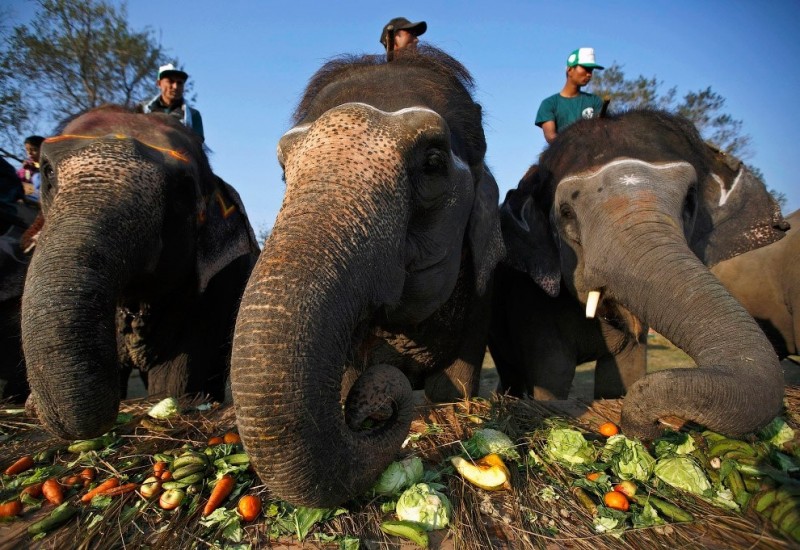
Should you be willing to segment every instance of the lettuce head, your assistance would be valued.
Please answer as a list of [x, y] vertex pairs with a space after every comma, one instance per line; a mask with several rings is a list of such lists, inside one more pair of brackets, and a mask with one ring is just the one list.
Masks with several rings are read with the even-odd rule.
[[652, 475], [657, 461], [651, 456], [640, 441], [628, 438], [620, 433], [608, 439], [602, 453], [604, 461], [608, 462], [613, 473], [621, 479], [626, 480], [634, 479], [646, 483]]
[[379, 495], [390, 496], [399, 493], [405, 489], [421, 481], [424, 471], [422, 460], [415, 456], [398, 461], [392, 462], [381, 475], [373, 487], [374, 492]]
[[398, 499], [395, 511], [400, 520], [416, 522], [428, 531], [431, 531], [444, 528], [449, 524], [452, 506], [448, 498], [442, 493], [425, 483], [417, 483], [404, 491]]

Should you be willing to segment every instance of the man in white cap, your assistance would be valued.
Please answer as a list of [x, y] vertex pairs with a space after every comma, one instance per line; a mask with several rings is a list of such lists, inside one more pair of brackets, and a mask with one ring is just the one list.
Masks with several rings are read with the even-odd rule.
[[163, 112], [177, 117], [187, 126], [203, 139], [204, 138], [202, 118], [199, 111], [189, 106], [183, 96], [185, 83], [188, 77], [187, 73], [177, 68], [171, 63], [159, 67], [157, 81], [160, 92], [152, 99], [141, 104], [144, 113], [157, 112]]
[[600, 116], [604, 101], [598, 96], [581, 91], [582, 87], [587, 85], [591, 80], [593, 71], [604, 68], [595, 62], [594, 48], [583, 47], [573, 51], [567, 58], [566, 83], [559, 93], [549, 97], [542, 101], [537, 113], [535, 124], [543, 129], [545, 140], [551, 144], [556, 138], [558, 133], [571, 124], [582, 118], [586, 119]]
[[381, 44], [383, 44], [387, 54], [387, 60], [391, 60], [394, 51], [400, 50], [404, 48], [415, 49], [418, 42], [418, 37], [426, 32], [427, 28], [427, 23], [423, 21], [413, 23], [404, 17], [398, 17], [391, 20], [383, 27], [380, 39]]

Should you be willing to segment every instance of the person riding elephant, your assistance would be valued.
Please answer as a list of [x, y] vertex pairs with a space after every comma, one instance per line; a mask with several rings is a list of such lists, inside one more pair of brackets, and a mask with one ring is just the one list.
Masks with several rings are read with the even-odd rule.
[[[660, 417], [676, 416], [736, 436], [764, 425], [782, 410], [783, 379], [776, 355], [751, 316], [737, 303], [705, 266], [780, 239], [788, 225], [762, 183], [748, 172], [736, 180], [719, 177], [715, 157], [689, 121], [664, 112], [642, 110], [605, 118], [580, 121], [562, 132], [515, 189], [509, 191], [500, 210], [507, 255], [495, 274], [495, 299], [489, 345], [504, 389], [542, 399], [567, 397], [577, 361], [588, 360], [585, 352], [605, 354], [596, 371], [596, 394], [609, 398], [625, 394], [622, 415], [623, 432], [648, 439], [658, 434]], [[629, 358], [644, 352], [647, 326], [651, 326], [693, 357], [700, 369], [676, 369], [646, 374], [645, 363]]]
[[294, 115], [295, 126], [278, 141], [278, 159], [284, 170], [286, 189], [282, 207], [244, 293], [236, 325], [231, 370], [232, 392], [240, 435], [256, 472], [275, 495], [296, 505], [328, 507], [365, 492], [395, 456], [410, 428], [413, 389], [423, 389], [431, 400], [446, 401], [476, 394], [487, 339], [490, 276], [503, 251], [498, 214], [498, 188], [484, 161], [486, 147], [480, 107], [471, 96], [472, 79], [466, 69], [452, 57], [433, 47], [419, 47], [387, 63], [381, 56], [345, 57], [330, 61], [313, 76]]
[[89, 438], [102, 434], [114, 425], [121, 396], [120, 378], [131, 365], [147, 372], [148, 392], [152, 395], [208, 394], [214, 399], [223, 401], [234, 321], [242, 291], [260, 250], [236, 190], [213, 173], [199, 138], [172, 116], [160, 113], [136, 114], [118, 106], [103, 106], [89, 111], [68, 122], [59, 135], [46, 139], [42, 149], [42, 203], [44, 223], [28, 270], [22, 302], [22, 336], [32, 402], [45, 428], [65, 439]]
[[719, 263], [710, 270], [754, 318], [772, 344], [778, 357], [782, 359], [800, 354], [800, 229], [800, 209], [786, 217], [791, 226], [785, 238], [767, 246], [750, 251]]

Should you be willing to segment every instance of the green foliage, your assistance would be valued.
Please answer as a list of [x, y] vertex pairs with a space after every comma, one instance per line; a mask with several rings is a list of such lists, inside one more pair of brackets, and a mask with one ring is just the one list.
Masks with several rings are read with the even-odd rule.
[[724, 111], [725, 99], [709, 87], [696, 91], [687, 92], [679, 101], [676, 86], [661, 92], [663, 82], [654, 77], [648, 78], [641, 75], [633, 79], [626, 78], [621, 66], [615, 63], [604, 70], [595, 72], [590, 87], [592, 93], [612, 99], [608, 110], [613, 113], [636, 108], [648, 107], [662, 109], [685, 116], [695, 124], [702, 137], [728, 154], [741, 158], [750, 156], [750, 136], [743, 133], [742, 121], [735, 119]]
[[[129, 28], [125, 2], [116, 7], [112, 2], [104, 0], [35, 0], [37, 6], [35, 19], [18, 25], [11, 30], [0, 28], [2, 39], [0, 46], [0, 125], [7, 135], [0, 135], [0, 144], [9, 150], [19, 150], [25, 134], [37, 127], [39, 133], [47, 133], [41, 128], [51, 128], [56, 122], [87, 109], [106, 103], [115, 103], [132, 106], [156, 93], [155, 74], [158, 66], [167, 61], [164, 51], [150, 28], [138, 31]], [[49, 118], [32, 120], [32, 112], [39, 116], [45, 112]]]

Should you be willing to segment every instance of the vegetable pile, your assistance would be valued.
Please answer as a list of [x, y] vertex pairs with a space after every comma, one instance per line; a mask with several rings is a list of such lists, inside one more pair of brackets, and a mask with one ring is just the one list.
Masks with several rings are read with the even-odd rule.
[[658, 440], [646, 444], [622, 434], [608, 419], [618, 418], [619, 402], [595, 403], [591, 414], [575, 419], [539, 403], [499, 397], [419, 409], [403, 449], [367, 493], [334, 509], [297, 508], [275, 498], [254, 474], [236, 431], [232, 408], [181, 400], [160, 405], [152, 415], [153, 403], [126, 403], [114, 430], [96, 439], [64, 443], [44, 435], [32, 419], [0, 413], [0, 438], [8, 451], [0, 468], [0, 539], [21, 547], [116, 547], [123, 536], [128, 546], [258, 548], [275, 544], [348, 549], [406, 543], [432, 548], [541, 547], [551, 545], [579, 548], [617, 548], [621, 539], [636, 548], [681, 547], [793, 547], [800, 541], [800, 454], [791, 407], [762, 432], [741, 440], [703, 431], [669, 432]]

